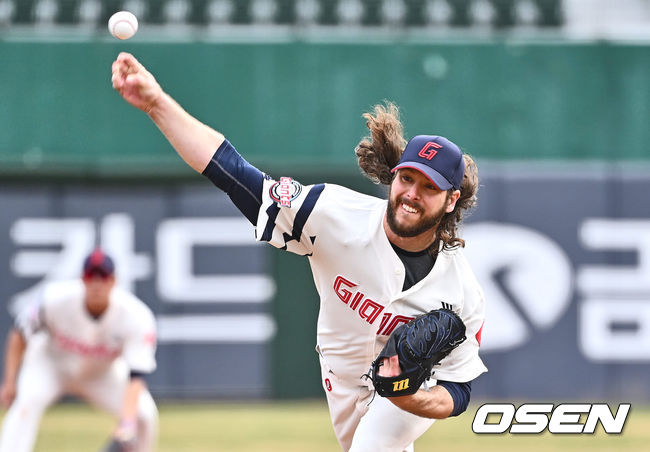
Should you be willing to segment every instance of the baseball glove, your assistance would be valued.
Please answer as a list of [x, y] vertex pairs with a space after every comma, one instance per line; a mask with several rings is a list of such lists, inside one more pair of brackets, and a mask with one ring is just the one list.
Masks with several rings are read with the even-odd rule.
[[100, 452], [129, 452], [134, 450], [130, 444], [126, 444], [123, 442], [116, 439], [111, 439], [101, 450]]
[[[384, 397], [394, 397], [414, 394], [419, 388], [423, 382], [431, 377], [433, 366], [437, 364], [455, 348], [466, 340], [466, 328], [460, 317], [452, 311], [447, 309], [437, 309], [417, 317], [408, 323], [400, 326], [391, 335], [387, 343], [371, 366], [370, 375], [377, 393]], [[379, 372], [384, 359], [395, 355], [398, 356], [401, 374], [393, 377], [380, 376]]]
[[127, 439], [123, 439], [112, 437], [103, 447], [100, 452], [134, 452], [136, 449], [136, 442], [135, 437]]

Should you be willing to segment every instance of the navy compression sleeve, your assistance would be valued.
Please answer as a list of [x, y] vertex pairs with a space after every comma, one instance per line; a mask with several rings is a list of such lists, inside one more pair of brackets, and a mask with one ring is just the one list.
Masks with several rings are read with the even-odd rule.
[[228, 195], [235, 205], [253, 225], [256, 225], [259, 209], [262, 203], [261, 196], [265, 175], [245, 160], [235, 149], [229, 141], [225, 140], [215, 153], [202, 174], [212, 181], [212, 183], [222, 190]]
[[461, 383], [439, 380], [437, 384], [444, 387], [450, 394], [454, 403], [454, 408], [450, 416], [457, 416], [463, 413], [467, 408], [469, 403], [471, 390], [471, 382]]

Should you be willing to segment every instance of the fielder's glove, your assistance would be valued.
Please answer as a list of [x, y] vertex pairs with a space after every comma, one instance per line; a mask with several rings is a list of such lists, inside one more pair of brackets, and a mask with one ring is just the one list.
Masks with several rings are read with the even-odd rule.
[[122, 421], [114, 433], [108, 444], [105, 445], [101, 452], [133, 452], [136, 448], [136, 422], [128, 422]]
[[[397, 328], [391, 335], [387, 343], [371, 366], [370, 375], [377, 393], [384, 397], [394, 397], [414, 394], [419, 388], [423, 382], [431, 377], [433, 366], [437, 364], [455, 348], [466, 340], [464, 323], [456, 313], [447, 309], [437, 309], [417, 317], [410, 322]], [[380, 376], [379, 372], [384, 359], [395, 355], [398, 356], [401, 374], [393, 377]]]
[[117, 439], [112, 438], [101, 450], [101, 452], [130, 452], [134, 450], [133, 446], [129, 443], [125, 443]]

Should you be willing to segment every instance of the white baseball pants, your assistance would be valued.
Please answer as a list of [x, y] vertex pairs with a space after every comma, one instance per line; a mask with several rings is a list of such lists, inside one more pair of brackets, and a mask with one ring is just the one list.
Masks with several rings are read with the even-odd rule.
[[343, 450], [347, 452], [413, 452], [414, 448], [413, 443], [420, 436], [432, 425], [435, 420], [416, 416], [397, 407], [387, 399], [376, 395], [373, 400], [374, 391], [363, 385], [363, 380], [352, 382], [338, 379], [319, 354], [321, 366], [323, 388], [326, 392], [331, 419], [336, 436]]
[[[4, 418], [0, 440], [0, 452], [29, 452], [33, 449], [42, 415], [48, 407], [65, 394], [78, 396], [119, 418], [121, 411], [124, 392], [128, 381], [128, 370], [125, 363], [119, 358], [113, 362], [106, 372], [81, 378], [72, 374], [70, 369], [63, 369], [60, 363], [52, 357], [47, 347], [46, 337], [37, 335], [28, 343], [18, 380], [16, 398]], [[137, 452], [149, 452], [154, 449], [157, 436], [158, 422], [158, 414], [156, 406], [148, 391], [141, 394], [138, 409], [138, 439]]]

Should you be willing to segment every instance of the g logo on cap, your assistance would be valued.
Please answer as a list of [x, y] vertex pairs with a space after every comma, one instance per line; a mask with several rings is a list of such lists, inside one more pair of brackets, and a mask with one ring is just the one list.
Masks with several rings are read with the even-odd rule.
[[434, 142], [427, 142], [418, 153], [418, 156], [425, 159], [430, 160], [439, 152], [435, 149], [440, 149], [444, 146]]

